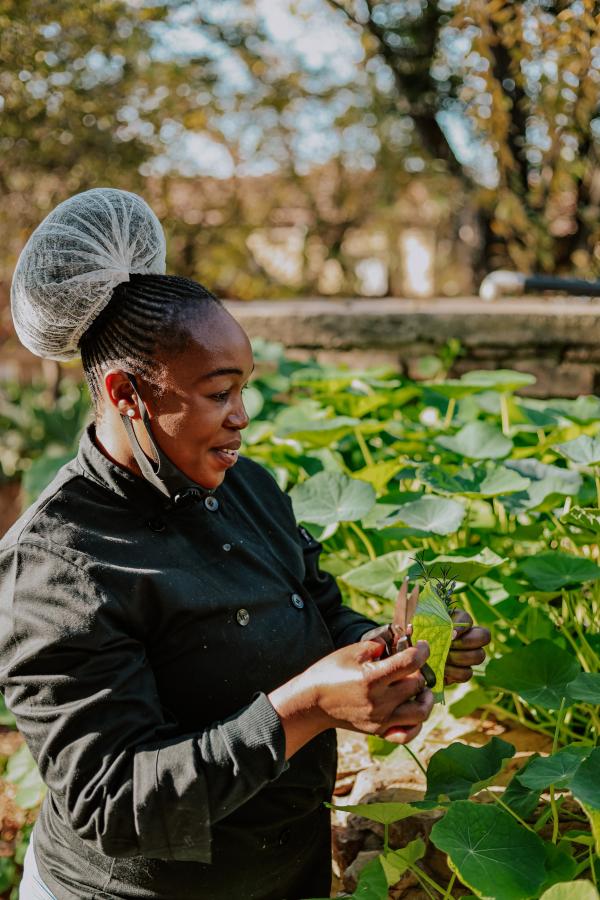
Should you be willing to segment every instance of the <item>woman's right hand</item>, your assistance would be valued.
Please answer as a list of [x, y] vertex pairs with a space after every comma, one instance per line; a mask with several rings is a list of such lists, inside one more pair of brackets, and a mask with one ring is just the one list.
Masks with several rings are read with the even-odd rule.
[[286, 754], [288, 758], [313, 737], [325, 729], [340, 727], [364, 733], [378, 735], [398, 744], [406, 744], [417, 735], [431, 711], [434, 700], [432, 693], [425, 686], [425, 679], [419, 670], [429, 656], [429, 647], [426, 641], [419, 641], [416, 646], [382, 660], [383, 645], [374, 641], [363, 641], [338, 650], [321, 659], [304, 672], [270, 694], [269, 698], [280, 716], [286, 736]]

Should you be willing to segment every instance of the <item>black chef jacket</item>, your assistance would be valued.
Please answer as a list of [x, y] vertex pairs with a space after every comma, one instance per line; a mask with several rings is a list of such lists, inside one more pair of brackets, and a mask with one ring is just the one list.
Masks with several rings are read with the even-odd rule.
[[49, 788], [35, 830], [35, 849], [40, 875], [60, 900], [93, 900], [97, 898], [160, 898], [166, 900], [278, 900], [327, 895], [329, 874], [329, 830], [323, 802], [331, 796], [335, 773], [335, 735], [331, 730], [318, 736], [286, 763], [284, 729], [266, 694], [332, 650], [358, 640], [373, 623], [343, 606], [334, 579], [318, 570], [319, 544], [295, 524], [290, 501], [265, 469], [242, 456], [213, 495], [187, 509], [176, 509], [146, 482], [112, 463], [94, 446], [92, 429], [83, 436], [78, 454], [0, 542], [0, 686]]

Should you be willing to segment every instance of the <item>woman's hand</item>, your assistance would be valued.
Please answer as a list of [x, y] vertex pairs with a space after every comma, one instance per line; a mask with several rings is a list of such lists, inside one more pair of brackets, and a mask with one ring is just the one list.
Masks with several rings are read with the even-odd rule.
[[419, 670], [429, 656], [428, 642], [421, 641], [414, 647], [382, 660], [383, 645], [379, 642], [365, 641], [338, 650], [320, 660], [303, 673], [271, 693], [269, 699], [281, 718], [286, 736], [286, 755], [287, 759], [321, 731], [336, 727], [382, 736], [395, 743], [406, 744], [417, 735], [432, 709], [434, 700], [432, 693], [426, 689], [424, 677]]
[[480, 664], [484, 661], [486, 654], [482, 648], [490, 642], [491, 636], [488, 629], [474, 625], [471, 616], [463, 610], [455, 610], [451, 613], [453, 621], [455, 637], [451, 644], [445, 667], [444, 680], [445, 684], [449, 684], [468, 681], [473, 675], [472, 667]]

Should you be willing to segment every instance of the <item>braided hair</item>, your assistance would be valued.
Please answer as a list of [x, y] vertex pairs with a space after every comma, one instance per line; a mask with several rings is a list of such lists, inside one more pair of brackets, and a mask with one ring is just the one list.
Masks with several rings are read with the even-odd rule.
[[205, 306], [222, 307], [221, 301], [200, 284], [192, 280], [176, 275], [130, 275], [130, 280], [116, 286], [108, 304], [83, 335], [79, 342], [84, 372], [95, 408], [99, 407], [102, 394], [103, 375], [109, 368], [116, 367], [148, 380], [159, 392], [164, 371], [157, 361], [157, 351], [167, 355], [177, 354], [185, 347], [188, 333], [187, 326], [192, 317], [206, 312]]

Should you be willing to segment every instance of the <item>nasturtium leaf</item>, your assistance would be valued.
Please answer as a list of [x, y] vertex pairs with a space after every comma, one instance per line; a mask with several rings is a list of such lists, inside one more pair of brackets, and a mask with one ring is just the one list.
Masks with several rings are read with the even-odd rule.
[[582, 808], [590, 824], [594, 844], [596, 852], [596, 854], [600, 855], [600, 810], [594, 808], [584, 803], [581, 803]]
[[523, 819], [526, 820], [531, 816], [537, 807], [541, 791], [526, 787], [519, 779], [522, 774], [527, 771], [529, 767], [536, 759], [540, 758], [538, 754], [534, 754], [527, 762], [512, 778], [508, 784], [502, 796], [502, 802]]
[[418, 810], [408, 803], [392, 802], [376, 802], [351, 805], [327, 804], [333, 810], [352, 813], [383, 825], [389, 825], [417, 814]]
[[430, 559], [420, 558], [430, 577], [440, 577], [444, 571], [448, 571], [448, 578], [466, 583], [471, 583], [485, 572], [507, 561], [506, 558], [501, 557], [487, 547], [480, 550], [470, 549], [449, 554], [442, 554]]
[[340, 580], [363, 593], [376, 596], [395, 601], [398, 593], [399, 586], [412, 561], [412, 555], [410, 551], [393, 551], [348, 571], [340, 577]]
[[322, 525], [329, 525], [338, 522], [354, 521], [360, 519], [368, 513], [375, 503], [375, 492], [371, 485], [337, 472], [323, 471], [295, 486], [290, 493], [296, 519], [300, 522], [309, 522]]
[[477, 393], [480, 388], [476, 385], [471, 385], [465, 384], [461, 379], [446, 379], [448, 380], [434, 382], [430, 381], [423, 382], [423, 387], [448, 399], [461, 399], [470, 395]]
[[16, 803], [24, 809], [31, 809], [37, 806], [43, 799], [46, 789], [40, 775], [36, 763], [27, 747], [24, 743], [16, 752], [11, 755], [8, 761], [4, 775], [5, 779], [16, 785], [17, 791], [15, 798]]
[[348, 417], [335, 417], [328, 419], [321, 419], [305, 424], [295, 429], [286, 429], [285, 437], [313, 446], [330, 446], [336, 443], [349, 434], [357, 427], [361, 420]]
[[538, 757], [530, 762], [527, 767], [520, 771], [516, 777], [521, 784], [532, 790], [542, 791], [553, 785], [558, 788], [568, 787], [570, 780], [577, 771], [582, 763], [590, 754], [592, 748], [581, 745], [569, 745], [547, 757]]
[[387, 393], [382, 390], [377, 393], [365, 394], [350, 391], [346, 391], [338, 393], [332, 398], [336, 411], [346, 416], [360, 418], [373, 412], [382, 406], [389, 402]]
[[455, 467], [438, 465], [431, 463], [427, 463], [421, 466], [418, 471], [419, 480], [431, 487], [435, 492], [450, 495], [458, 494], [470, 498], [487, 498], [527, 489], [530, 482], [517, 472], [495, 463], [487, 462], [471, 466]]
[[581, 672], [577, 676], [568, 686], [568, 694], [571, 699], [575, 701], [596, 705], [600, 705], [600, 673], [596, 672], [595, 673]]
[[591, 750], [588, 756], [580, 765], [570, 780], [569, 785], [572, 794], [581, 804], [596, 810], [600, 810], [600, 747]]
[[387, 877], [381, 862], [381, 858], [377, 857], [369, 862], [362, 870], [359, 876], [357, 886], [351, 900], [385, 900], [388, 895], [388, 886]]
[[577, 495], [582, 483], [582, 479], [580, 473], [559, 466], [546, 464], [534, 459], [511, 460], [504, 463], [506, 467], [517, 472], [530, 480], [530, 485], [524, 492], [519, 491], [500, 498], [509, 511], [516, 513], [539, 507], [543, 504], [552, 503], [554, 497], [558, 503], [561, 497]]
[[539, 639], [499, 658], [491, 659], [485, 671], [485, 682], [487, 686], [500, 688], [517, 694], [529, 703], [551, 709], [559, 708], [564, 697], [568, 697], [568, 687], [580, 672], [580, 667], [576, 659], [552, 641], [545, 639]]
[[354, 478], [370, 483], [374, 488], [378, 494], [382, 493], [391, 479], [401, 471], [405, 464], [402, 460], [395, 459], [393, 460], [386, 460], [363, 468], [352, 473]]
[[600, 438], [581, 435], [575, 439], [564, 443], [555, 445], [554, 449], [559, 453], [577, 465], [592, 466], [600, 463]]
[[500, 429], [486, 422], [477, 421], [468, 423], [453, 436], [442, 436], [435, 439], [438, 445], [455, 453], [471, 459], [498, 459], [506, 457], [511, 451], [513, 446], [512, 441], [504, 435]]
[[396, 508], [396, 512], [389, 515], [385, 520], [380, 523], [380, 527], [392, 525], [400, 522], [424, 532], [441, 535], [451, 534], [457, 531], [465, 517], [465, 507], [460, 503], [454, 500], [429, 495], [425, 496]]
[[451, 804], [446, 814], [432, 829], [431, 839], [435, 846], [447, 853], [462, 882], [468, 886], [477, 896], [497, 900], [524, 900], [536, 896], [546, 877], [544, 843], [536, 834], [523, 828], [509, 813], [493, 805], [475, 803], [467, 800], [460, 800]]
[[573, 525], [581, 529], [590, 531], [595, 535], [600, 534], [600, 509], [596, 508], [592, 508], [572, 507], [569, 512], [561, 516], [561, 523], [569, 525]]
[[244, 406], [247, 414], [250, 419], [253, 420], [257, 418], [264, 406], [264, 399], [262, 394], [255, 385], [248, 385], [244, 392]]
[[473, 688], [449, 706], [449, 712], [456, 718], [460, 718], [469, 716], [474, 712], [492, 702], [493, 698], [493, 694], [476, 684]]
[[438, 696], [443, 695], [444, 675], [444, 669], [452, 637], [453, 622], [445, 605], [437, 596], [428, 582], [421, 591], [417, 608], [413, 621], [413, 644], [422, 639], [428, 641], [430, 649], [430, 655], [427, 662], [432, 669], [436, 676], [436, 683], [432, 689]]
[[570, 844], [566, 841], [562, 841], [558, 846], [548, 842], [545, 843], [544, 847], [546, 855], [546, 869], [547, 877], [539, 890], [544, 891], [549, 889], [554, 885], [558, 883], [568, 881], [577, 875], [577, 864], [570, 851], [571, 849]]
[[540, 900], [600, 900], [600, 896], [596, 888], [590, 881], [584, 880], [578, 880], [576, 881], [569, 881], [556, 884], [549, 888], [541, 895]]
[[423, 839], [416, 838], [404, 847], [388, 852], [380, 857], [381, 864], [386, 874], [388, 885], [390, 887], [398, 882], [404, 873], [420, 859], [425, 855], [426, 848]]
[[547, 592], [557, 591], [562, 588], [600, 579], [600, 568], [592, 560], [553, 550], [533, 556], [520, 563], [519, 570], [535, 589]]
[[493, 369], [489, 370], [472, 370], [464, 374], [461, 379], [462, 383], [479, 387], [477, 388], [505, 393], [513, 392], [527, 386], [534, 384], [536, 381], [536, 377], [530, 374], [518, 371], [506, 369]]
[[593, 395], [581, 395], [574, 400], [566, 399], [554, 399], [546, 400], [545, 405], [548, 411], [552, 413], [559, 413], [561, 416], [579, 424], [587, 424], [600, 420], [600, 398]]
[[472, 747], [466, 744], [457, 742], [435, 752], [430, 760], [427, 771], [427, 789], [425, 800], [444, 801], [446, 797], [452, 801], [466, 799], [488, 785], [502, 769], [505, 761], [513, 757], [515, 752], [514, 746], [494, 736], [486, 745], [479, 747]]

